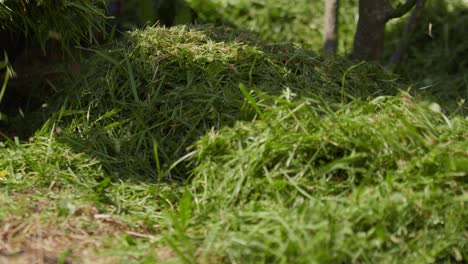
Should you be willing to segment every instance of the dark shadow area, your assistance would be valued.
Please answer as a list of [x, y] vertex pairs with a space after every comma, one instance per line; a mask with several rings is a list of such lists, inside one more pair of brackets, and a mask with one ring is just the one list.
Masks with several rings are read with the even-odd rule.
[[[403, 81], [414, 84], [413, 92], [422, 98], [439, 103], [443, 110], [449, 113], [457, 112], [462, 115], [468, 114], [468, 107], [466, 103], [468, 96], [468, 42], [466, 26], [468, 22], [468, 8], [465, 3], [455, 4], [448, 1], [436, 0], [438, 1], [426, 1], [426, 5], [409, 40], [408, 48], [402, 63], [396, 67], [395, 72], [403, 77]], [[390, 27], [387, 33], [387, 58], [401, 42], [403, 32], [408, 18], [400, 20], [397, 25]], [[466, 101], [461, 104], [461, 100]]]
[[[23, 21], [24, 27], [17, 26], [14, 21], [0, 29], [0, 62], [7, 61], [14, 73], [7, 82], [7, 88], [0, 103], [0, 131], [9, 138], [18, 137], [24, 141], [40, 130], [44, 123], [51, 115], [49, 104], [60, 88], [54, 85], [60, 85], [62, 79], [78, 74], [81, 60], [94, 55], [84, 49], [107, 44], [120, 38], [123, 29], [120, 20], [114, 19], [123, 15], [122, 2], [114, 0], [105, 2], [109, 5], [93, 4], [99, 10], [104, 10], [107, 20], [102, 28], [97, 26], [88, 28], [85, 36], [77, 37], [74, 45], [64, 45], [62, 35], [52, 30], [47, 31], [48, 37], [43, 36], [44, 32], [40, 30], [34, 30], [34, 26], [26, 24], [30, 16], [39, 16], [47, 14], [31, 10], [22, 15], [26, 16]], [[5, 70], [0, 69], [0, 84], [4, 83]], [[77, 19], [76, 13], [65, 17]], [[85, 7], [77, 3], [76, 8], [81, 8], [86, 11]], [[0, 142], [7, 139], [0, 136]], [[55, 23], [51, 19], [49, 27]], [[78, 24], [74, 31], [79, 29]], [[39, 9], [44, 6], [38, 6]]]
[[[50, 109], [49, 104], [51, 100], [57, 93], [60, 88], [55, 85], [59, 85], [64, 78], [69, 78], [79, 71], [79, 60], [92, 55], [79, 49], [71, 49], [65, 50], [56, 43], [50, 42], [44, 49], [38, 45], [21, 37], [21, 41], [16, 38], [5, 38], [5, 43], [11, 47], [2, 47], [8, 56], [8, 60], [14, 72], [14, 76], [10, 77], [7, 83], [7, 87], [0, 104], [0, 112], [4, 114], [5, 119], [0, 120], [0, 130], [7, 136], [12, 138], [15, 137], [25, 140], [32, 136], [42, 127], [44, 122], [50, 117]], [[4, 79], [4, 72], [1, 72], [0, 81], [3, 85]], [[12, 43], [20, 43], [26, 45], [11, 46]]]
[[[40, 124], [32, 125], [31, 121], [38, 119], [36, 118], [29, 120], [25, 116], [36, 112], [47, 102], [48, 98], [53, 92], [49, 84], [51, 80], [56, 79], [59, 74], [57, 71], [56, 66], [58, 60], [55, 47], [51, 47], [43, 51], [39, 45], [34, 43], [23, 35], [9, 30], [5, 29], [0, 32], [0, 53], [1, 51], [0, 62], [7, 62], [14, 71], [14, 76], [10, 77], [7, 83], [7, 87], [0, 103], [0, 111], [2, 115], [0, 122], [0, 130], [8, 136], [16, 136], [20, 138], [27, 137], [37, 129]], [[3, 86], [5, 75], [5, 69], [0, 71], [0, 82]]]

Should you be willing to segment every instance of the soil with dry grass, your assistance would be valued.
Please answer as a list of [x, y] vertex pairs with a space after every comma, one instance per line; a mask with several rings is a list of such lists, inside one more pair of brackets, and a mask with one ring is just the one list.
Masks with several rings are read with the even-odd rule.
[[[127, 236], [144, 241], [150, 241], [154, 240], [154, 235], [147, 230], [132, 227], [112, 215], [99, 213], [98, 209], [91, 205], [83, 205], [71, 214], [64, 217], [58, 217], [52, 213], [47, 213], [54, 205], [54, 199], [43, 199], [32, 201], [24, 208], [17, 208], [24, 211], [22, 215], [17, 214], [3, 215], [0, 224], [0, 263], [117, 263], [121, 259], [108, 253], [103, 253], [106, 249], [114, 246], [114, 239]], [[173, 258], [176, 256], [170, 248], [162, 245], [154, 248], [152, 253], [161, 261]], [[31, 198], [31, 193], [24, 195]]]

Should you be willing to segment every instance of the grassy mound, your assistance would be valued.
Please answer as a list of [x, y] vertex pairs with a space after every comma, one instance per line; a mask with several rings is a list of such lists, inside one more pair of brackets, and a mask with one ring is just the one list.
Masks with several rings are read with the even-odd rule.
[[251, 122], [239, 122], [234, 126], [209, 133], [198, 142], [193, 160], [196, 164], [191, 185], [193, 191], [192, 208], [185, 202], [180, 205], [180, 220], [185, 215], [193, 215], [192, 219], [175, 221], [172, 241], [188, 258], [217, 259], [221, 262], [290, 263], [423, 263], [460, 261], [467, 258], [467, 183], [468, 159], [467, 120], [460, 117], [449, 119], [443, 115], [436, 104], [416, 103], [410, 96], [404, 94], [396, 97], [378, 97], [368, 103], [356, 101], [336, 111], [317, 101], [308, 99], [296, 101], [286, 96], [278, 100], [272, 105], [257, 105], [261, 119]]
[[304, 95], [319, 95], [333, 104], [356, 97], [366, 97], [373, 94], [394, 93], [397, 85], [377, 67], [365, 64], [348, 71], [354, 65], [344, 59], [329, 60], [287, 45], [271, 45], [263, 44], [250, 34], [222, 27], [200, 27], [196, 28], [176, 27], [171, 29], [149, 28], [129, 33], [122, 42], [114, 46], [95, 50], [96, 55], [81, 65], [81, 72], [72, 82], [67, 81], [60, 85], [65, 96], [56, 101], [62, 110], [59, 115], [62, 138], [82, 151], [87, 151], [98, 157], [106, 168], [112, 170], [117, 167], [126, 169], [128, 174], [162, 177], [170, 164], [187, 153], [186, 148], [210, 129], [233, 124], [236, 120], [249, 119], [253, 113], [252, 108], [244, 107], [244, 96], [239, 89], [239, 84], [243, 83], [250, 89], [258, 89], [275, 95], [285, 88]]
[[[0, 224], [19, 227], [4, 229], [8, 238], [12, 232], [21, 232], [17, 240], [4, 240], [7, 244], [24, 243], [18, 247], [32, 254], [28, 247], [52, 240], [57, 251], [41, 248], [48, 256], [80, 261], [111, 258], [113, 262], [133, 260], [138, 262], [167, 260], [203, 263], [253, 262], [258, 263], [292, 262], [296, 263], [353, 262], [376, 263], [448, 263], [467, 260], [467, 202], [467, 120], [459, 116], [446, 117], [435, 104], [418, 103], [408, 95], [379, 97], [369, 102], [358, 100], [336, 109], [324, 101], [308, 98], [296, 99], [287, 91], [282, 97], [273, 97], [263, 94], [251, 94], [247, 99], [256, 112], [256, 120], [237, 122], [233, 126], [210, 132], [197, 142], [191, 159], [195, 166], [192, 179], [186, 183], [187, 190], [182, 196], [181, 188], [167, 183], [151, 184], [134, 181], [110, 181], [109, 175], [101, 169], [100, 162], [83, 153], [78, 153], [52, 137], [37, 137], [29, 143], [9, 143], [0, 145]], [[80, 245], [80, 249], [69, 251], [74, 244]], [[92, 245], [104, 245], [96, 249]]]

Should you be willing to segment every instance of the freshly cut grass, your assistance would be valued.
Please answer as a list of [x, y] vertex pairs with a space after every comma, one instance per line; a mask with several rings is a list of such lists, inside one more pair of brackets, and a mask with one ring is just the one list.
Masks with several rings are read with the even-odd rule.
[[[194, 170], [195, 182], [206, 188], [203, 192], [207, 200], [224, 201], [235, 204], [245, 200], [252, 200], [251, 191], [269, 197], [267, 186], [275, 187], [273, 194], [283, 190], [286, 195], [310, 193], [307, 190], [318, 182], [329, 183], [328, 194], [335, 194], [362, 184], [372, 185], [387, 179], [412, 181], [422, 176], [430, 176], [433, 183], [443, 185], [448, 181], [454, 181], [460, 184], [465, 183], [468, 170], [468, 142], [467, 135], [468, 121], [459, 116], [449, 120], [442, 112], [436, 104], [427, 105], [415, 102], [407, 93], [397, 96], [379, 96], [369, 102], [357, 100], [337, 110], [332, 109], [328, 105], [313, 99], [304, 99], [297, 102], [290, 99], [280, 99], [272, 106], [264, 105], [262, 111], [262, 119], [252, 122], [240, 122], [233, 127], [210, 132], [196, 144], [196, 160], [198, 165]], [[213, 185], [208, 185], [200, 179], [208, 179]]]
[[447, 118], [435, 104], [419, 103], [405, 93], [395, 97], [378, 97], [368, 102], [357, 100], [337, 110], [332, 109], [325, 103], [312, 99], [295, 100], [288, 93], [271, 104], [258, 104], [263, 117], [253, 122], [239, 122], [233, 126], [210, 132], [197, 143], [192, 160], [196, 165], [190, 185], [193, 194], [179, 206], [180, 216], [173, 224], [173, 229], [168, 238], [174, 249], [179, 251], [182, 258], [209, 262], [214, 258], [224, 263], [351, 263], [441, 263], [462, 262], [468, 258], [468, 216], [466, 208], [468, 201], [467, 175], [468, 169], [468, 121], [461, 117]]
[[[85, 153], [75, 152], [70, 146], [60, 142], [54, 137], [37, 135], [28, 142], [20, 143], [0, 143], [0, 187], [6, 195], [11, 197], [32, 194], [45, 194], [49, 192], [66, 193], [69, 197], [65, 199], [77, 204], [84, 203], [93, 203], [101, 212], [121, 214], [123, 218], [135, 216], [144, 218], [147, 224], [154, 222], [160, 217], [159, 212], [172, 207], [180, 195], [180, 188], [176, 185], [167, 185], [127, 180], [112, 181], [108, 174], [104, 171], [99, 161]], [[71, 206], [76, 209], [62, 208], [59, 206], [58, 210], [60, 215], [74, 214], [78, 206]], [[0, 207], [0, 218], [13, 210], [14, 204], [9, 207], [4, 206]], [[142, 225], [142, 221], [128, 221], [134, 225]], [[150, 216], [146, 215], [148, 208], [154, 213]]]
[[[458, 115], [446, 116], [437, 104], [420, 102], [406, 93], [393, 95], [399, 86], [392, 77], [370, 64], [354, 64], [343, 59], [327, 59], [291, 46], [262, 44], [248, 33], [213, 27], [177, 27], [171, 29], [151, 28], [130, 33], [121, 43], [93, 50], [96, 55], [81, 64], [81, 73], [55, 87], [62, 87], [61, 95], [56, 97], [49, 107], [57, 112], [29, 142], [8, 141], [0, 144], [0, 224], [26, 223], [33, 227], [55, 230], [33, 232], [28, 228], [4, 228], [6, 236], [0, 233], [0, 253], [20, 241], [20, 249], [29, 254], [41, 243], [55, 239], [61, 252], [42, 251], [52, 260], [105, 261], [135, 262], [216, 263], [462, 263], [468, 259], [467, 168], [468, 160], [467, 119]], [[84, 234], [82, 238], [97, 244], [99, 248], [85, 246], [72, 254], [65, 234]], [[19, 229], [23, 240], [6, 240]], [[189, 177], [182, 185], [176, 185], [173, 177]], [[182, 166], [167, 171], [178, 160]], [[83, 240], [70, 240], [81, 248]], [[103, 229], [101, 233], [91, 233], [94, 227]]]
[[0, 142], [0, 175], [2, 175], [0, 185], [7, 185], [13, 188], [18, 183], [25, 189], [32, 187], [41, 188], [53, 187], [58, 188], [69, 187], [80, 182], [80, 178], [86, 175], [86, 181], [91, 183], [104, 178], [101, 167], [96, 160], [89, 157], [83, 153], [75, 153], [67, 146], [58, 142], [52, 137], [39, 137], [32, 138], [29, 143], [11, 142]]
[[356, 97], [365, 97], [376, 94], [393, 94], [399, 86], [391, 76], [387, 75], [376, 66], [364, 64], [343, 75], [354, 64], [344, 59], [331, 60], [289, 45], [271, 45], [262, 43], [249, 33], [222, 27], [201, 26], [193, 28], [179, 27], [168, 29], [153, 27], [132, 32], [125, 36], [123, 41], [115, 45], [94, 50], [95, 56], [81, 64], [81, 72], [72, 82], [66, 81], [60, 85], [65, 96], [56, 100], [55, 104], [62, 108], [58, 118], [62, 133], [60, 137], [80, 150], [90, 152], [101, 160], [107, 170], [125, 169], [127, 175], [141, 175], [161, 178], [162, 175], [184, 177], [185, 170], [180, 165], [171, 175], [167, 174], [168, 166], [187, 153], [186, 148], [210, 129], [231, 125], [237, 120], [249, 120], [255, 111], [244, 105], [243, 95], [239, 89], [239, 84], [274, 94], [279, 94], [281, 90], [287, 88], [296, 93], [307, 95], [318, 95], [333, 103], [340, 103]]
[[107, 263], [135, 261], [146, 261], [153, 262], [173, 257], [173, 251], [157, 242], [161, 239], [156, 237], [155, 230], [160, 230], [166, 210], [171, 210], [181, 194], [180, 187], [172, 184], [154, 184], [131, 181], [111, 181], [97, 160], [84, 153], [76, 153], [67, 145], [59, 142], [53, 137], [36, 136], [29, 142], [12, 142], [0, 143], [0, 263], [27, 263], [36, 261], [53, 262]]
[[[26, 225], [4, 229], [3, 244], [8, 246], [0, 251], [8, 253], [13, 246], [24, 252], [21, 257], [37, 257], [38, 251], [48, 258], [84, 261], [161, 261], [209, 263], [253, 262], [258, 263], [346, 263], [351, 262], [374, 263], [463, 263], [467, 258], [467, 183], [467, 120], [459, 116], [446, 117], [435, 104], [419, 103], [408, 95], [378, 97], [370, 101], [360, 100], [335, 108], [320, 100], [308, 98], [297, 99], [287, 90], [282, 97], [273, 97], [257, 92], [251, 93], [249, 102], [262, 116], [211, 132], [198, 141], [191, 159], [195, 166], [192, 178], [186, 182], [186, 191], [170, 183], [150, 184], [128, 180], [109, 181], [109, 174], [102, 170], [99, 161], [83, 153], [76, 153], [68, 146], [51, 137], [38, 136], [29, 143], [5, 143], [0, 148], [0, 223], [15, 225], [20, 222]], [[43, 249], [44, 243], [55, 246], [60, 252]], [[70, 252], [71, 241], [80, 248]], [[16, 229], [21, 236], [11, 236]], [[93, 228], [100, 228], [100, 233], [93, 232]]]

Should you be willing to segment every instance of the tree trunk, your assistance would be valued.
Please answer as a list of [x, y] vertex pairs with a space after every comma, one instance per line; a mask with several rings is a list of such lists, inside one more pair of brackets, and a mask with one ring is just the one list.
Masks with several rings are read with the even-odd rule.
[[413, 11], [408, 22], [406, 27], [400, 44], [392, 56], [391, 60], [390, 61], [389, 67], [392, 67], [398, 64], [400, 64], [406, 51], [410, 41], [410, 38], [416, 26], [418, 20], [422, 12], [424, 5], [426, 1], [424, 0], [417, 0], [415, 9]]
[[324, 27], [324, 37], [323, 50], [325, 54], [336, 55], [337, 48], [338, 34], [338, 20], [339, 0], [325, 0], [325, 4]]
[[380, 61], [382, 57], [384, 49], [385, 25], [390, 19], [397, 18], [402, 16], [413, 8], [417, 1], [418, 0], [408, 0], [394, 9], [389, 0], [359, 0], [359, 18], [356, 32], [354, 42], [353, 58], [357, 60]]
[[357, 60], [379, 61], [383, 54], [384, 47], [385, 25], [387, 21], [389, 7], [391, 11], [391, 6], [389, 6], [388, 0], [359, 0], [359, 17], [356, 34], [355, 35], [353, 51], [353, 58]]
[[153, 1], [156, 6], [156, 8], [157, 18], [160, 24], [169, 27], [174, 25], [174, 23], [177, 13], [177, 8], [178, 0], [155, 0]]

